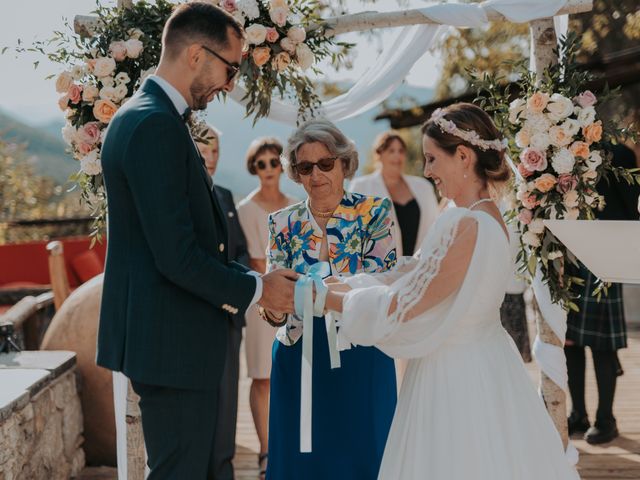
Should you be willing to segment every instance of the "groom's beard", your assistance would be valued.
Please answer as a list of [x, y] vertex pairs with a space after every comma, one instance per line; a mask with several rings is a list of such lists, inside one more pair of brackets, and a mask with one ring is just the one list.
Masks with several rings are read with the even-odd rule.
[[196, 77], [190, 87], [190, 93], [193, 104], [191, 106], [192, 110], [205, 110], [209, 102], [215, 98], [221, 89], [206, 83], [205, 78], [210, 77], [209, 71], [205, 71], [200, 76]]

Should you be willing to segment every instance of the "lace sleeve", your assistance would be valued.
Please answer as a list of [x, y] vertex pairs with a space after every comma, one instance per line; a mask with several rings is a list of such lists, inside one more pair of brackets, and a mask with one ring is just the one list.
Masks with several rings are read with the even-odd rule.
[[389, 284], [380, 283], [366, 288], [356, 288], [345, 295], [341, 324], [342, 335], [356, 345], [375, 345], [391, 356], [410, 358], [422, 355], [444, 339], [455, 325], [457, 314], [466, 300], [457, 297], [471, 297], [461, 292], [464, 285], [477, 283], [477, 278], [466, 283], [466, 278], [473, 260], [477, 263], [474, 272], [482, 271], [483, 255], [474, 255], [479, 237], [478, 222], [473, 216], [458, 213], [453, 220], [438, 228], [438, 232], [430, 241], [426, 242], [419, 260], [408, 263], [404, 268], [413, 267]]

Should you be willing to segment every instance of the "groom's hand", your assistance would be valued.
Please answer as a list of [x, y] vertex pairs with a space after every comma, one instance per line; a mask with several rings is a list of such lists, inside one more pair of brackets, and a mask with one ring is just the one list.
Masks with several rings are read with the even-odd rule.
[[269, 273], [262, 276], [263, 286], [262, 298], [257, 303], [266, 309], [271, 311], [285, 313], [294, 313], [294, 289], [298, 274], [292, 270], [286, 269], [281, 269]]

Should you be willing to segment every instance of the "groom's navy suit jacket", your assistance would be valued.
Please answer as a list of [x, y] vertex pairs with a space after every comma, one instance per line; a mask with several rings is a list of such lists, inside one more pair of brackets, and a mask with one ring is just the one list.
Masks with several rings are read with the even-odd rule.
[[218, 387], [225, 362], [227, 331], [232, 313], [244, 313], [255, 294], [256, 280], [246, 273], [246, 267], [228, 261], [226, 222], [198, 151], [179, 112], [159, 85], [148, 79], [139, 90], [116, 114], [111, 121], [103, 144], [101, 157], [108, 202], [108, 244], [98, 339], [97, 364], [112, 370], [121, 371], [132, 380], [145, 384], [194, 389], [214, 389]]

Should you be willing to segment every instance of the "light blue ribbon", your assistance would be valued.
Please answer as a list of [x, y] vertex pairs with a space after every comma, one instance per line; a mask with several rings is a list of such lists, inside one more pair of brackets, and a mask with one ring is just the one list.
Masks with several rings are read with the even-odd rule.
[[[313, 361], [313, 336], [314, 316], [319, 317], [323, 316], [328, 289], [322, 279], [330, 275], [330, 266], [328, 262], [320, 262], [311, 266], [306, 274], [299, 277], [296, 283], [294, 297], [294, 304], [296, 315], [302, 318], [303, 322], [302, 354], [301, 363], [301, 397], [300, 420], [300, 453], [308, 453], [312, 451], [312, 383]], [[337, 333], [335, 321], [331, 315], [326, 320], [328, 344], [332, 369], [340, 367], [340, 359], [337, 347]], [[315, 284], [316, 297], [314, 303], [313, 296], [313, 288]]]

